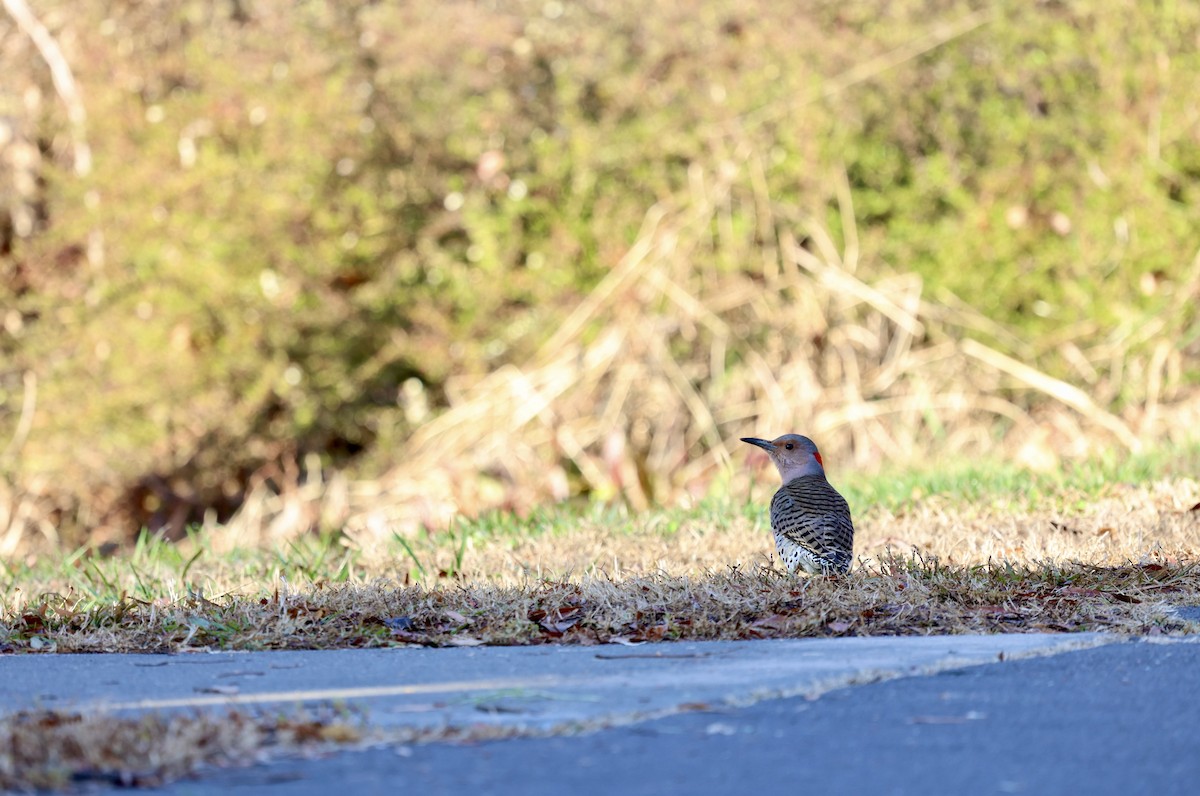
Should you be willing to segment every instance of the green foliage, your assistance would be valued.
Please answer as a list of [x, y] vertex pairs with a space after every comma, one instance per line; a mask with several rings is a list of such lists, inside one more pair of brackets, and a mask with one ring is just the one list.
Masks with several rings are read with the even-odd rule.
[[1190, 43], [1200, 32], [1200, 8], [1185, 4], [1083, 2], [1067, 4], [1000, 4], [986, 26], [836, 101], [838, 124], [825, 143], [827, 152], [845, 160], [861, 224], [869, 230], [870, 246], [897, 268], [917, 271], [935, 291], [948, 290], [982, 313], [1020, 332], [1043, 366], [1054, 365], [1053, 350], [1071, 329], [1112, 330], [1173, 306], [1170, 292], [1183, 278], [1194, 251], [1197, 222], [1187, 197], [1196, 191], [1193, 76], [1200, 70], [1200, 57]]

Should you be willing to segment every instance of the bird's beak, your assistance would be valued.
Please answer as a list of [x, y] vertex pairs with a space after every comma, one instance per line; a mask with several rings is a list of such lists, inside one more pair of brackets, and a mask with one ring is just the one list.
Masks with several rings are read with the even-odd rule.
[[773, 443], [767, 440], [756, 438], [741, 438], [742, 441], [762, 448], [770, 453], [774, 453], [776, 449]]

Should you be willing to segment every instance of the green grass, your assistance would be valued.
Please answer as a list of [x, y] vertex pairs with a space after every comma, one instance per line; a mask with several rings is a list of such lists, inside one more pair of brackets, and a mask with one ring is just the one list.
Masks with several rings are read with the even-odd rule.
[[887, 469], [878, 474], [866, 476], [834, 473], [829, 474], [855, 510], [868, 512], [873, 510], [900, 511], [935, 495], [951, 506], [984, 503], [994, 507], [1033, 510], [1049, 507], [1062, 508], [1068, 503], [1105, 495], [1116, 485], [1139, 485], [1162, 478], [1200, 475], [1200, 441], [1184, 445], [1159, 447], [1140, 453], [1109, 451], [1099, 457], [1066, 464], [1060, 471], [1039, 473], [1002, 461], [979, 463], [956, 462], [934, 463], [920, 469]]

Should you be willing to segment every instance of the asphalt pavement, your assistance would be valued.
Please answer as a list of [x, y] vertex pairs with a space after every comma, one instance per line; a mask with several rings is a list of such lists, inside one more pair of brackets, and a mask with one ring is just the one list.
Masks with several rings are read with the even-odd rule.
[[[199, 778], [145, 793], [193, 794], [218, 792], [279, 794], [356, 793], [500, 794], [777, 793], [1194, 793], [1200, 791], [1200, 644], [1187, 639], [1136, 640], [1100, 634], [825, 639], [575, 647], [362, 650], [174, 655], [12, 656], [1, 662], [0, 707], [7, 711], [37, 707], [125, 713], [155, 710], [257, 709], [332, 702], [362, 707], [377, 735], [373, 747], [312, 759], [287, 758], [248, 768], [207, 771]], [[411, 744], [396, 740], [407, 727], [478, 727], [500, 724], [530, 736], [491, 742]]]
[[1200, 791], [1200, 644], [1161, 645], [1131, 642], [1038, 658], [959, 668], [832, 691], [815, 700], [799, 697], [763, 700], [747, 707], [683, 713], [574, 737], [531, 738], [469, 745], [442, 744], [373, 749], [320, 760], [286, 761], [252, 769], [226, 771], [209, 780], [178, 785], [162, 793], [293, 794], [362, 793], [483, 794], [798, 794], [1194, 794]]

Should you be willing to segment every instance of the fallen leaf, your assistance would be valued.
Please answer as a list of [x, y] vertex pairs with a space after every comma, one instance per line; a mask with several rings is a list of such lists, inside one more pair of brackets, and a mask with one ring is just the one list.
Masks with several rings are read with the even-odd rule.
[[325, 726], [321, 729], [320, 736], [325, 741], [336, 743], [353, 743], [362, 739], [362, 733], [358, 728], [348, 724], [342, 723], [336, 723]]
[[548, 634], [555, 637], [561, 636], [583, 618], [582, 609], [578, 606], [565, 606], [548, 611], [537, 609], [529, 612], [528, 617], [535, 622]]
[[853, 625], [849, 622], [843, 621], [836, 621], [828, 624], [826, 629], [836, 633], [843, 633], [850, 629]]
[[459, 647], [471, 647], [483, 645], [487, 642], [477, 638], [465, 636], [454, 636], [446, 642], [446, 646]]
[[285, 722], [280, 729], [290, 730], [294, 741], [301, 743], [313, 742], [322, 740], [325, 727], [317, 721], [293, 721], [291, 722]]
[[787, 625], [788, 617], [782, 614], [774, 613], [758, 619], [751, 623], [751, 628], [761, 628], [778, 631], [783, 629]]
[[451, 620], [460, 624], [470, 624], [470, 621], [462, 613], [452, 610], [446, 610], [445, 615]]
[[664, 623], [657, 625], [641, 628], [633, 637], [634, 640], [645, 642], [650, 641], [662, 641], [667, 630], [667, 625]]
[[1062, 589], [1061, 594], [1068, 595], [1094, 597], [1102, 596], [1102, 592], [1095, 589], [1071, 586]]
[[644, 641], [634, 641], [630, 636], [613, 636], [608, 639], [609, 643], [612, 643], [631, 647], [638, 646], [645, 643]]
[[1140, 603], [1143, 601], [1136, 597], [1116, 592], [1110, 592], [1109, 595], [1119, 601], [1129, 603]]

